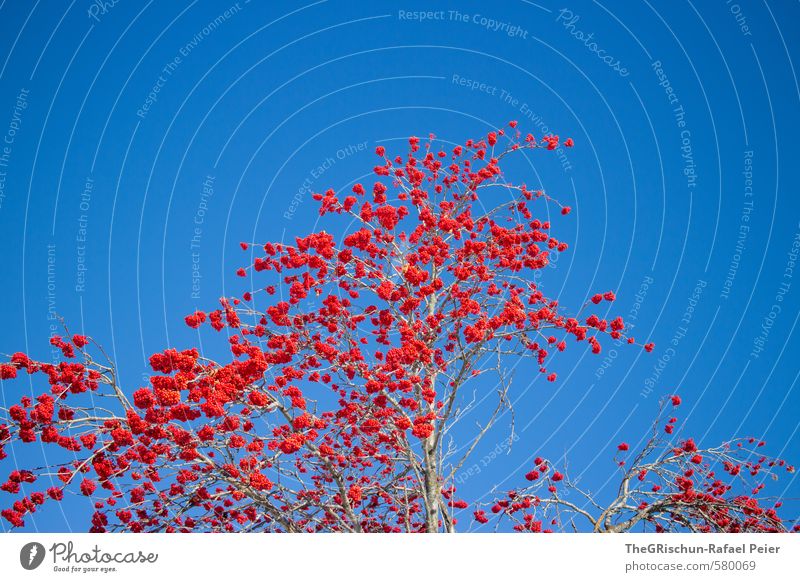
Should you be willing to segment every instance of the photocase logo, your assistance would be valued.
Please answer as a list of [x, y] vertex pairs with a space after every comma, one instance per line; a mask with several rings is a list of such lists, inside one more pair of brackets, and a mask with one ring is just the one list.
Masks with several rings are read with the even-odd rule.
[[37, 542], [30, 542], [23, 546], [20, 552], [20, 562], [23, 568], [27, 570], [33, 570], [40, 566], [45, 558], [46, 552], [44, 546]]

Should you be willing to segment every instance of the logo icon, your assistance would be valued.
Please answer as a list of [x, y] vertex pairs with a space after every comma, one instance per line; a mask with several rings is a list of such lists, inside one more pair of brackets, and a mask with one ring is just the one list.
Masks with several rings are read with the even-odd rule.
[[37, 542], [30, 542], [23, 546], [20, 552], [20, 562], [23, 568], [27, 570], [33, 570], [40, 566], [44, 559], [46, 552], [44, 546]]

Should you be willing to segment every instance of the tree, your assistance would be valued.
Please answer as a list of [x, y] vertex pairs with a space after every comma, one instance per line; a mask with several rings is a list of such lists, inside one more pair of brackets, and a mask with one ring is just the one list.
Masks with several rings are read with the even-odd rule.
[[[783, 502], [761, 496], [766, 477], [777, 479], [780, 471], [794, 472], [794, 468], [783, 461], [766, 457], [757, 450], [767, 443], [751, 438], [739, 438], [711, 448], [700, 448], [693, 438], [675, 438], [676, 416], [666, 416], [667, 408], [680, 406], [681, 397], [674, 395], [662, 401], [661, 411], [644, 446], [628, 461], [629, 445], [623, 441], [617, 447], [617, 462], [620, 474], [620, 483], [614, 499], [601, 505], [590, 493], [584, 491], [565, 474], [557, 472], [548, 475], [549, 463], [539, 458], [534, 459], [534, 468], [525, 476], [531, 485], [510, 492], [492, 503], [490, 511], [498, 520], [507, 519], [516, 531], [545, 531], [546, 524], [566, 530], [614, 533], [631, 531], [716, 533], [765, 532], [783, 532], [789, 530], [777, 513]], [[475, 519], [484, 523], [490, 521], [485, 509], [475, 511]], [[562, 496], [557, 485], [577, 494], [578, 501]]]
[[[34, 399], [23, 397], [0, 420], [0, 458], [8, 446], [42, 442], [66, 451], [65, 462], [38, 469], [15, 468], [0, 488], [15, 499], [2, 515], [14, 528], [46, 501], [61, 501], [67, 491], [89, 496], [95, 503], [91, 531], [456, 531], [459, 510], [466, 510], [467, 523], [510, 520], [518, 531], [579, 528], [584, 518], [595, 532], [637, 529], [721, 531], [782, 530], [786, 527], [760, 493], [762, 485], [741, 493], [744, 478], [789, 467], [782, 461], [752, 460], [749, 448], [732, 443], [716, 449], [698, 449], [693, 440], [674, 441], [671, 419], [628, 465], [620, 459], [621, 483], [618, 497], [606, 506], [564, 499], [563, 488], [581, 489], [545, 459], [532, 458], [527, 486], [508, 493], [486, 511], [459, 498], [452, 478], [494, 424], [509, 419], [512, 384], [502, 364], [509, 358], [531, 358], [549, 381], [557, 380], [550, 363], [571, 343], [585, 344], [597, 355], [604, 337], [636, 344], [620, 316], [610, 321], [595, 314], [573, 316], [540, 291], [533, 276], [568, 245], [552, 236], [550, 223], [533, 216], [540, 200], [555, 204], [565, 216], [571, 211], [541, 191], [507, 181], [499, 168], [505, 157], [523, 151], [555, 150], [559, 137], [522, 135], [511, 121], [509, 127], [445, 152], [412, 136], [408, 156], [390, 158], [380, 146], [371, 193], [359, 183], [342, 200], [331, 190], [314, 196], [324, 219], [348, 218], [357, 224], [339, 243], [325, 230], [298, 237], [295, 244], [240, 245], [254, 257], [238, 274], [251, 279], [251, 289], [239, 298], [222, 298], [219, 310], [189, 314], [186, 324], [228, 332], [231, 357], [227, 364], [204, 357], [197, 349], [168, 349], [152, 356], [150, 384], [127, 394], [114, 367], [95, 340], [79, 335], [51, 338], [65, 358], [57, 365], [35, 361], [19, 352], [0, 367], [3, 390], [19, 373], [46, 377], [51, 388]], [[467, 390], [489, 390], [487, 377], [497, 382], [496, 404], [457, 450], [446, 441], [470, 405]], [[613, 291], [592, 296], [584, 308], [615, 300]], [[56, 483], [46, 488], [35, 485], [49, 477]]]

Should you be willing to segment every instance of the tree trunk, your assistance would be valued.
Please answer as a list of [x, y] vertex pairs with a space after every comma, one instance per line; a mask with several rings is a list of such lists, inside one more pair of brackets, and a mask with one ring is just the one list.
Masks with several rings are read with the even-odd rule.
[[425, 440], [424, 447], [424, 468], [425, 488], [426, 510], [426, 533], [437, 533], [439, 530], [439, 507], [440, 487], [436, 454], [436, 437], [435, 431]]

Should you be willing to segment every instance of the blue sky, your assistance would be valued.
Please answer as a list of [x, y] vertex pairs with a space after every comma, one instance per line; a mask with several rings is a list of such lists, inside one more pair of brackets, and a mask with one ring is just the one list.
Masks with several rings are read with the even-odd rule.
[[[149, 353], [171, 346], [220, 350], [219, 338], [198, 335], [181, 322], [186, 312], [213, 307], [219, 296], [244, 290], [234, 271], [245, 259], [238, 242], [291, 239], [315, 227], [317, 213], [309, 191], [346, 188], [371, 172], [375, 144], [402, 153], [406, 136], [434, 134], [443, 141], [457, 143], [516, 119], [524, 131], [572, 136], [577, 146], [562, 155], [537, 155], [509, 167], [509, 179], [535, 184], [574, 208], [574, 215], [554, 220], [556, 234], [573, 246], [541, 278], [542, 288], [576, 310], [594, 291], [616, 290], [614, 311], [633, 322], [637, 338], [657, 343], [652, 355], [623, 347], [596, 357], [574, 348], [555, 367], [560, 379], [552, 385], [521, 364], [515, 377], [517, 439], [510, 453], [490, 454], [508, 432], [494, 430], [475, 459], [482, 470], [460, 485], [468, 500], [518, 483], [533, 453], [569, 461], [570, 471], [601, 496], [611, 491], [614, 447], [621, 439], [636, 444], [656, 413], [659, 398], [678, 391], [689, 431], [709, 444], [745, 434], [768, 440], [770, 453], [798, 462], [798, 325], [800, 284], [794, 271], [800, 224], [798, 192], [798, 39], [791, 26], [800, 16], [796, 3], [764, 2], [500, 2], [210, 2], [31, 3], [5, 0], [0, 5], [0, 166], [0, 244], [3, 266], [0, 353], [26, 350], [47, 360], [53, 314], [63, 317], [72, 330], [91, 334], [113, 354], [128, 391], [140, 387]], [[40, 513], [26, 527], [43, 531], [84, 531], [78, 498], [61, 510]], [[798, 497], [797, 481], [785, 478], [770, 487], [779, 496]], [[3, 397], [17, 399], [24, 384], [3, 385]]]

